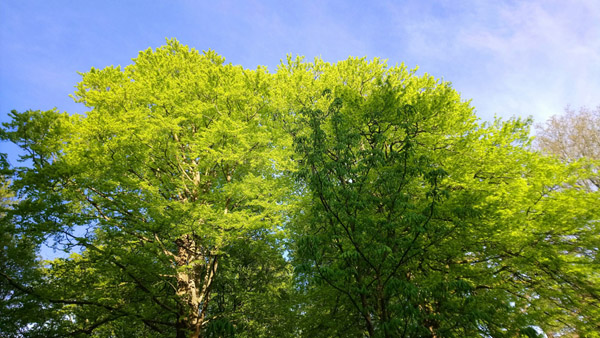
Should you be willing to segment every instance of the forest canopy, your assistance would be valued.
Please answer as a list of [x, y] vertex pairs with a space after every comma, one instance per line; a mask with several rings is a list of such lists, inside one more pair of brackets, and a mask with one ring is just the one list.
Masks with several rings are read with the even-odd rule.
[[[384, 337], [535, 337], [541, 334], [600, 338], [599, 192], [584, 183], [598, 181], [598, 160], [583, 157], [568, 161], [531, 147], [529, 118], [480, 122], [470, 104], [448, 83], [400, 65], [390, 66], [380, 59], [352, 58], [334, 63], [288, 56], [273, 74], [263, 67], [252, 70], [230, 64], [213, 51], [201, 52], [169, 39], [165, 46], [140, 52], [131, 65], [85, 71], [72, 97], [86, 108], [82, 115], [56, 111], [13, 111], [0, 131], [0, 139], [20, 145], [26, 165], [10, 167], [2, 157], [0, 291], [0, 336], [13, 337]], [[45, 242], [71, 255], [44, 261], [36, 256]]]

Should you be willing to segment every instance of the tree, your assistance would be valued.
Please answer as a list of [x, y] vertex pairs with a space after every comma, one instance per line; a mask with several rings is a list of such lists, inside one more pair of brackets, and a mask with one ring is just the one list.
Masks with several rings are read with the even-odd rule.
[[[597, 191], [600, 187], [600, 180], [598, 176], [598, 167], [600, 159], [600, 106], [593, 110], [584, 107], [577, 111], [567, 107], [564, 114], [552, 116], [544, 125], [540, 124], [536, 125], [536, 132], [535, 145], [537, 149], [546, 154], [557, 157], [562, 161], [568, 163], [579, 162], [586, 166], [593, 174], [576, 183], [584, 186], [588, 191]], [[570, 297], [562, 301], [570, 305], [574, 314], [596, 311], [592, 318], [598, 318], [598, 306], [599, 294], [597, 273], [583, 269], [586, 275], [594, 283], [578, 282], [589, 288], [589, 284], [593, 285], [592, 294], [584, 297]], [[567, 238], [574, 243], [588, 243], [592, 244], [592, 249], [583, 250], [566, 247], [568, 251], [573, 251], [577, 255], [582, 255], [594, 257], [597, 263], [598, 234], [594, 223], [582, 227], [582, 231]], [[585, 333], [586, 329], [570, 323], [559, 318], [550, 331], [561, 332]], [[572, 269], [581, 274], [579, 266], [573, 265]], [[573, 304], [573, 299], [577, 300], [580, 304]], [[589, 208], [597, 208], [597, 205], [593, 205]]]
[[[353, 58], [334, 64], [288, 57], [275, 74], [233, 66], [211, 51], [200, 53], [170, 39], [165, 47], [141, 52], [130, 66], [84, 72], [73, 97], [90, 109], [82, 116], [50, 111], [13, 112], [0, 137], [21, 145], [31, 166], [16, 168], [11, 191], [16, 191], [19, 202], [2, 212], [3, 268], [0, 272], [3, 308], [9, 314], [0, 324], [15, 323], [1, 333], [8, 336], [239, 337], [350, 337], [537, 336], [536, 330], [573, 332], [594, 338], [600, 330], [599, 224], [598, 191], [582, 185], [597, 174], [589, 161], [564, 161], [531, 150], [530, 120], [513, 119], [482, 124], [450, 84], [401, 66], [389, 67], [384, 61]], [[33, 257], [37, 247], [49, 238], [72, 256], [41, 263]]]
[[[565, 163], [580, 163], [588, 168], [593, 173], [576, 184], [584, 186], [588, 191], [597, 191], [600, 187], [600, 180], [598, 176], [598, 167], [600, 159], [600, 106], [593, 110], [584, 107], [577, 111], [567, 107], [564, 114], [552, 116], [544, 125], [538, 123], [536, 130], [535, 147], [543, 153], [557, 157]], [[586, 275], [593, 283], [580, 281], [584, 286], [593, 285], [591, 296], [581, 297], [572, 297], [557, 300], [569, 304], [575, 314], [596, 311], [592, 318], [598, 318], [598, 276], [596, 272], [583, 269]], [[575, 250], [568, 244], [566, 250], [572, 251], [577, 255], [583, 255], [597, 257], [598, 239], [598, 232], [594, 232], [596, 228], [593, 223], [582, 227], [582, 231], [567, 237], [573, 243], [591, 243], [592, 249], [582, 250], [577, 246]], [[560, 318], [555, 323], [549, 332], [560, 332], [585, 333], [586, 329], [565, 321]], [[579, 266], [573, 265], [572, 269], [581, 274]], [[593, 205], [588, 208], [597, 208], [597, 205]], [[579, 303], [573, 304], [575, 298]]]
[[[597, 161], [600, 160], [600, 106], [593, 110], [583, 107], [578, 112], [568, 107], [565, 110], [565, 114], [552, 116], [545, 124], [536, 126], [536, 145], [538, 149], [547, 154], [558, 156], [561, 160], [569, 162], [575, 161], [584, 158]], [[586, 181], [586, 185], [590, 188], [596, 189], [600, 188], [600, 180], [597, 176]]]
[[[331, 65], [317, 59], [313, 64], [291, 59], [277, 72], [284, 84], [285, 102], [293, 102], [284, 115], [294, 136], [300, 169], [298, 175], [306, 188], [306, 212], [297, 214], [294, 222], [296, 238], [295, 266], [308, 295], [335, 295], [308, 301], [303, 310], [311, 326], [325, 328], [324, 337], [343, 330], [370, 337], [461, 336], [491, 336], [536, 335], [533, 326], [552, 326], [556, 319], [566, 321], [590, 333], [597, 329], [598, 316], [597, 232], [597, 194], [574, 188], [556, 189], [578, 178], [589, 177], [590, 173], [577, 165], [569, 166], [529, 152], [528, 121], [515, 120], [490, 124], [478, 124], [470, 106], [445, 82], [440, 82], [427, 75], [417, 76], [403, 66], [388, 67], [379, 60], [351, 59]], [[569, 242], [575, 234], [581, 235], [576, 243]], [[581, 208], [568, 209], [576, 201]], [[308, 336], [314, 336], [314, 331], [305, 330]]]
[[[221, 271], [242, 258], [234, 256], [242, 242], [252, 250], [267, 250], [259, 253], [265, 273], [252, 276], [276, 297], [286, 285], [272, 275], [285, 274], [289, 271], [281, 260], [280, 243], [269, 238], [278, 235], [289, 196], [287, 176], [282, 174], [287, 168], [284, 134], [276, 126], [269, 107], [269, 76], [263, 68], [252, 71], [225, 64], [224, 59], [211, 51], [200, 53], [170, 39], [165, 47], [141, 52], [131, 66], [93, 69], [83, 74], [73, 98], [90, 109], [83, 115], [67, 115], [55, 111], [12, 113], [12, 122], [4, 124], [3, 138], [20, 144], [33, 166], [18, 168], [16, 185], [28, 207], [12, 214], [24, 235], [40, 239], [53, 236], [64, 249], [79, 248], [82, 253], [48, 263], [43, 281], [31, 293], [56, 306], [62, 317], [59, 334], [138, 335], [158, 335], [199, 337], [227, 327], [228, 312], [212, 311], [215, 297], [228, 297], [218, 287]], [[236, 295], [243, 298], [247, 291], [239, 288]], [[4, 278], [20, 279], [13, 275]]]

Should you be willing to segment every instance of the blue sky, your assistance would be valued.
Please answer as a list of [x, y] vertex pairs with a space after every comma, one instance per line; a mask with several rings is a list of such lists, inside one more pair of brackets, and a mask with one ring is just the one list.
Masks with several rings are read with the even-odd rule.
[[[317, 56], [332, 62], [355, 56], [380, 57], [392, 64], [404, 62], [409, 67], [419, 66], [421, 71], [452, 82], [464, 99], [471, 99], [481, 119], [490, 120], [496, 114], [503, 117], [532, 115], [539, 123], [553, 114], [561, 113], [566, 105], [595, 107], [600, 104], [600, 0], [491, 1], [475, 0], [435, 1], [207, 1], [153, 0], [51, 1], [5, 0], [0, 2], [0, 121], [6, 121], [9, 110], [44, 109], [55, 107], [62, 111], [83, 112], [83, 106], [73, 103], [69, 95], [80, 78], [77, 72], [113, 65], [128, 65], [140, 50], [163, 45], [167, 37], [175, 37], [182, 43], [201, 50], [214, 49], [230, 62], [252, 68], [264, 64], [272, 71], [287, 53], [303, 55], [310, 59]], [[1, 151], [14, 154], [14, 147], [0, 142]]]

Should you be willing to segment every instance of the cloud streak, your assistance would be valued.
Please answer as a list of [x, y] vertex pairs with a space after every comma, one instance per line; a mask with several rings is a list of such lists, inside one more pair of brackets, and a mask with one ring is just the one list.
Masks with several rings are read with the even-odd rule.
[[397, 48], [395, 54], [402, 55], [420, 65], [423, 70], [452, 81], [455, 87], [462, 92], [464, 98], [472, 98], [479, 115], [488, 120], [495, 114], [502, 116], [523, 116], [532, 115], [538, 120], [543, 120], [553, 114], [560, 113], [566, 105], [583, 106], [596, 106], [600, 101], [600, 44], [600, 1], [497, 1], [493, 2], [475, 1], [435, 1], [431, 2], [411, 2], [399, 5], [395, 2], [388, 2], [387, 6], [395, 35], [405, 37], [405, 43]]
[[534, 115], [539, 120], [547, 118], [550, 114], [559, 113], [565, 105], [594, 105], [599, 102], [600, 84], [598, 80], [600, 73], [600, 3], [571, 2], [545, 1], [543, 2], [518, 2], [511, 4], [496, 5], [478, 13], [489, 20], [479, 21], [459, 34], [456, 41], [457, 45], [465, 46], [480, 55], [479, 68], [486, 72], [490, 81], [488, 90], [478, 90], [473, 93], [487, 100], [476, 99], [481, 107], [489, 113], [497, 109], [504, 110], [493, 112], [503, 114]]

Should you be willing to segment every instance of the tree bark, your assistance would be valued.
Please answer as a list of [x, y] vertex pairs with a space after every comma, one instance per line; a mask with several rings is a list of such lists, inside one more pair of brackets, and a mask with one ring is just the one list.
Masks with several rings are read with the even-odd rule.
[[216, 273], [218, 265], [218, 257], [210, 253], [210, 250], [198, 246], [197, 239], [190, 235], [184, 235], [176, 241], [178, 248], [178, 252], [176, 257], [177, 271], [177, 295], [180, 299], [179, 310], [179, 316], [176, 326], [176, 338], [182, 338], [186, 337], [193, 338], [201, 338], [203, 335], [203, 330], [206, 323], [206, 314], [210, 299], [210, 289]]

